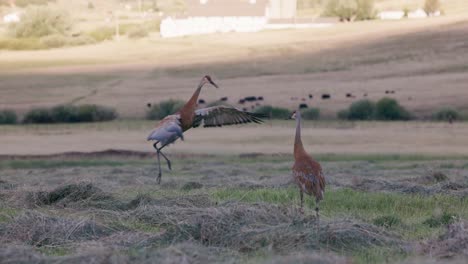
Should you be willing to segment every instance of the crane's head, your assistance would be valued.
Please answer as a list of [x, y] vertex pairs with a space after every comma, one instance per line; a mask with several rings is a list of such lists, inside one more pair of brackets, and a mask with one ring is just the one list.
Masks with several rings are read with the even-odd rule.
[[217, 88], [219, 88], [219, 86], [213, 82], [212, 78], [208, 75], [205, 75], [202, 79], [200, 85], [200, 86], [204, 86], [203, 85], [208, 83], [212, 85]]
[[298, 110], [294, 110], [291, 115], [290, 118], [291, 119], [295, 119], [300, 118], [300, 111]]

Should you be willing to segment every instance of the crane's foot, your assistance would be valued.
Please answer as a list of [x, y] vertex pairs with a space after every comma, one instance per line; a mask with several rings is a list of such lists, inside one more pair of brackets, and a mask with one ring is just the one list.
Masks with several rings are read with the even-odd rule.
[[157, 184], [160, 185], [161, 181], [161, 175], [162, 177], [161, 173], [159, 173], [157, 179]]

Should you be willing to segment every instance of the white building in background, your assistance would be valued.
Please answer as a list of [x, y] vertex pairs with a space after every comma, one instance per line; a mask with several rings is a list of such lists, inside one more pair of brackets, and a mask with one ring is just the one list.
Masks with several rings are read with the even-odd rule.
[[20, 14], [16, 12], [12, 13], [10, 13], [4, 16], [3, 18], [3, 22], [7, 24], [14, 23], [16, 23], [20, 21], [21, 19]]
[[377, 14], [377, 17], [382, 20], [398, 20], [403, 19], [405, 14], [404, 11], [382, 11]]
[[160, 30], [162, 37], [174, 37], [191, 35], [206, 34], [221, 32], [256, 32], [265, 29], [270, 19], [293, 19], [296, 15], [296, 10], [297, 0], [186, 0], [187, 6], [187, 12], [184, 17], [167, 17], [162, 20]]

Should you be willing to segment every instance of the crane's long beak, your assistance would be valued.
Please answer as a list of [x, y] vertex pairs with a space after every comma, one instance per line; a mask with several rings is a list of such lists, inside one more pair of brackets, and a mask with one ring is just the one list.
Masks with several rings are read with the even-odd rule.
[[211, 80], [209, 80], [210, 84], [212, 84], [214, 87], [219, 88], [219, 86]]

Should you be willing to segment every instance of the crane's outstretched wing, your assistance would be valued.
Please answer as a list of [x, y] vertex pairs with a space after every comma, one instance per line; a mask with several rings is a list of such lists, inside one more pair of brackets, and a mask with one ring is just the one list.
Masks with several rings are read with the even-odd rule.
[[213, 127], [217, 126], [241, 124], [253, 122], [254, 123], [263, 123], [262, 117], [265, 115], [248, 112], [242, 111], [238, 109], [232, 107], [224, 106], [215, 106], [213, 107], [203, 108], [195, 111], [195, 118], [193, 123], [193, 127], [198, 127], [203, 123], [203, 127]]
[[183, 132], [181, 126], [180, 119], [180, 115], [169, 115], [159, 122], [147, 138], [147, 140], [153, 140], [160, 141], [162, 145], [166, 145], [171, 143], [180, 138], [183, 140]]

